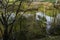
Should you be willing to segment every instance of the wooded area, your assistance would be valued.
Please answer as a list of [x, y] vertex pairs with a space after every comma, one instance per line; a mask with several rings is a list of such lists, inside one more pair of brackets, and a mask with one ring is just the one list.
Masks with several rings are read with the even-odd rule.
[[0, 0], [0, 40], [60, 40], [59, 36], [60, 38], [60, 0], [52, 0], [54, 1], [48, 0], [42, 0], [44, 1], [40, 0], [42, 1], [38, 0], [40, 1], [30, 0]]

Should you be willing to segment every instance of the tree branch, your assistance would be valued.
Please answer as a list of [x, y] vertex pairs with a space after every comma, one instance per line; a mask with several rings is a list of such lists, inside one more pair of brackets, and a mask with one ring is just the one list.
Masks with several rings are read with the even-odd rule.
[[4, 24], [1, 18], [0, 17], [0, 21], [4, 26]]

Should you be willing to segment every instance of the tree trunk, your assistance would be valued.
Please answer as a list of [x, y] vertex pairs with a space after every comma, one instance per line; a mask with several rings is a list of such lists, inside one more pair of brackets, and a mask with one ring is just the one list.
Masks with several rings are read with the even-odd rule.
[[5, 27], [6, 27], [4, 31], [3, 40], [8, 40], [9, 38], [8, 30], [8, 26], [6, 24]]

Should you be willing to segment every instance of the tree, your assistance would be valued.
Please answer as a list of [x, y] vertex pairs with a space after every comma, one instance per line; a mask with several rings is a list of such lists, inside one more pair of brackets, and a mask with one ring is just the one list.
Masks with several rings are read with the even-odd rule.
[[[8, 3], [9, 3], [9, 0], [7, 1], [7, 0], [2, 0], [0, 4], [1, 4], [1, 9], [2, 11], [1, 11], [1, 17], [0, 17], [0, 20], [4, 28], [3, 40], [8, 40], [9, 39], [10, 34], [12, 32], [12, 29], [13, 29], [13, 25], [16, 19], [17, 15], [19, 11], [19, 8], [20, 8], [22, 1], [19, 2], [18, 8], [16, 12], [16, 14], [14, 18], [14, 20], [12, 20], [12, 22], [9, 23], [8, 21], [9, 21], [9, 18], [10, 18], [11, 14], [10, 12], [14, 10], [11, 10], [10, 12], [6, 10], [8, 10], [9, 4]], [[15, 6], [14, 4], [15, 4], [15, 2], [18, 2], [16, 1], [14, 2], [12, 6]], [[8, 28], [10, 26], [10, 30], [8, 31]], [[10, 13], [8, 14], [8, 12]], [[12, 7], [13, 8], [13, 7]], [[11, 26], [10, 25], [11, 25]]]
[[[22, 4], [23, 2], [29, 2], [27, 0], [16, 0], [10, 3], [10, 0], [2, 0], [0, 2], [1, 5], [0, 5], [0, 12], [1, 14], [0, 14], [0, 21], [2, 24], [4, 28], [4, 33], [3, 33], [3, 40], [9, 40], [11, 32], [12, 34], [14, 24], [16, 21], [19, 12], [24, 12], [25, 13], [27, 11], [35, 10], [35, 9], [28, 9], [28, 8], [24, 10], [24, 8], [23, 9], [21, 9], [22, 8]], [[11, 19], [11, 15], [15, 15], [12, 17], [12, 19]], [[17, 40], [14, 38], [14, 40]], [[17, 7], [15, 8], [15, 7]], [[8, 28], [10, 28], [8, 29]], [[31, 2], [30, 2], [31, 3]], [[18, 3], [18, 4], [17, 3]], [[17, 4], [17, 5], [16, 5]], [[29, 4], [30, 5], [30, 4]], [[13, 7], [14, 7], [14, 8]], [[10, 19], [11, 19], [11, 20]]]

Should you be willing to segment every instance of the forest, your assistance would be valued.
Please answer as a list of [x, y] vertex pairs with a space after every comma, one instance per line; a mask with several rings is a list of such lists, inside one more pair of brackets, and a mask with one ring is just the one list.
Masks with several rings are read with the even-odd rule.
[[0, 40], [60, 40], [60, 0], [0, 0]]

